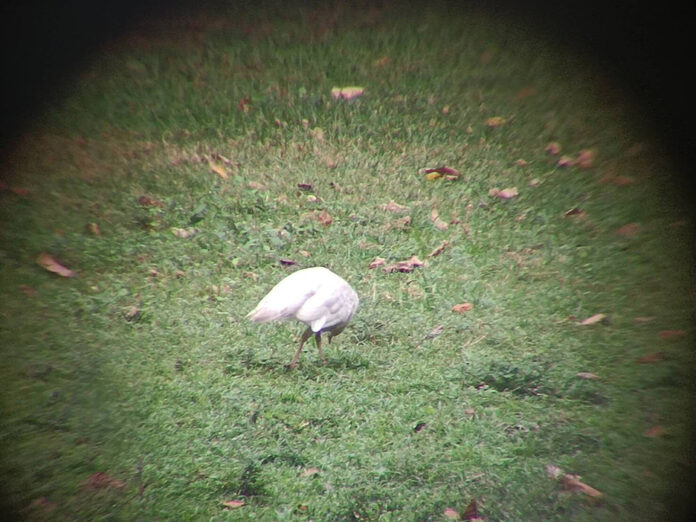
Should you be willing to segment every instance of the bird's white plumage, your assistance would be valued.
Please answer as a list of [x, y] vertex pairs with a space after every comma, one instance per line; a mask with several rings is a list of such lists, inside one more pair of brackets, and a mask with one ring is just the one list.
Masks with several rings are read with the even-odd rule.
[[325, 267], [313, 267], [295, 272], [278, 283], [247, 316], [254, 322], [265, 322], [289, 319], [295, 319], [308, 325], [313, 333], [329, 332], [330, 336], [336, 335], [342, 331], [356, 312], [359, 302], [358, 293], [343, 279]]

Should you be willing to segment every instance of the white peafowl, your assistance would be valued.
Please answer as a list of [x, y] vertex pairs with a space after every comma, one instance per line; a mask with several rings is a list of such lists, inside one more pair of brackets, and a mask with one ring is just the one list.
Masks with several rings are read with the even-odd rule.
[[280, 281], [259, 303], [247, 316], [254, 322], [268, 322], [289, 319], [295, 319], [307, 325], [307, 328], [301, 336], [299, 347], [287, 367], [292, 369], [296, 366], [305, 342], [313, 333], [322, 363], [327, 364], [321, 348], [321, 334], [325, 332], [329, 333], [329, 342], [345, 328], [357, 310], [359, 302], [358, 294], [345, 280], [325, 267], [314, 267], [297, 271]]

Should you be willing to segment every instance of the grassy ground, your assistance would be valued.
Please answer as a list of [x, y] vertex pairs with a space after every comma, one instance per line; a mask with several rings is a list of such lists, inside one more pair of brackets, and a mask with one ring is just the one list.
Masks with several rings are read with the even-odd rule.
[[[681, 479], [694, 466], [689, 441], [693, 364], [691, 224], [675, 200], [674, 173], [661, 149], [612, 80], [563, 49], [485, 14], [332, 8], [203, 14], [150, 24], [106, 49], [71, 85], [2, 166], [9, 180], [1, 193], [1, 293], [2, 467], [8, 503], [30, 519], [441, 520], [475, 501], [486, 520], [654, 520], [674, 517], [690, 486]], [[361, 307], [351, 326], [325, 349], [326, 367], [310, 345], [296, 371], [285, 371], [301, 329], [298, 324], [254, 325], [243, 318], [271, 286], [298, 266], [327, 266], [351, 282], [361, 296]], [[428, 264], [405, 273], [368, 267], [377, 256], [392, 264], [414, 256]], [[76, 272], [73, 278], [52, 274], [35, 262], [42, 251]], [[460, 171], [459, 179], [427, 179], [420, 169], [445, 165]], [[361, 85], [365, 94], [352, 100], [332, 100], [331, 88]], [[492, 195], [495, 189], [518, 189], [511, 200]], [[583, 150], [592, 150], [586, 164], [571, 164]], [[594, 324], [579, 324], [596, 313], [606, 316]], [[474, 305], [462, 314], [451, 309], [461, 302]], [[579, 475], [585, 491], [562, 473]]]

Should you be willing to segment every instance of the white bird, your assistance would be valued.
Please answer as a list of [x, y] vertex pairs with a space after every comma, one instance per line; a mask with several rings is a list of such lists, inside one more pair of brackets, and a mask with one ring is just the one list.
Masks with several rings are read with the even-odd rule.
[[295, 319], [309, 326], [301, 336], [299, 347], [287, 368], [292, 368], [296, 366], [305, 342], [313, 333], [322, 363], [327, 364], [321, 348], [321, 334], [325, 332], [329, 333], [329, 342], [344, 329], [358, 308], [359, 300], [357, 293], [345, 280], [325, 267], [314, 267], [297, 271], [280, 281], [259, 303], [247, 316], [254, 322], [268, 322], [289, 319]]

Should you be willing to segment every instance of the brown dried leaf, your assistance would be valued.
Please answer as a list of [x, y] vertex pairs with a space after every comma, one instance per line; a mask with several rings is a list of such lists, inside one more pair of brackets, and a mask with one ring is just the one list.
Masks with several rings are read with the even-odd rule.
[[658, 333], [658, 338], [665, 340], [678, 340], [684, 337], [686, 333], [684, 330], [663, 330]]
[[329, 213], [327, 211], [323, 210], [322, 211], [315, 213], [314, 217], [319, 224], [323, 226], [328, 226], [332, 224], [333, 220]]
[[39, 255], [37, 259], [37, 263], [43, 268], [48, 271], [54, 273], [63, 277], [73, 277], [76, 275], [75, 272], [69, 269], [61, 264], [57, 261], [50, 255], [44, 252]]
[[655, 352], [636, 359], [636, 362], [640, 364], [652, 364], [660, 362], [664, 359], [664, 352]]
[[442, 230], [446, 230], [449, 226], [447, 222], [442, 221], [439, 217], [439, 211], [436, 209], [432, 209], [430, 216], [431, 221], [437, 229]]
[[516, 96], [516, 99], [520, 100], [536, 94], [537, 90], [533, 87], [529, 86], [525, 86], [519, 90]]
[[243, 97], [245, 98], [241, 98], [238, 102], [238, 107], [241, 112], [248, 113], [251, 109], [251, 99], [248, 97]]
[[650, 428], [643, 433], [643, 435], [650, 438], [654, 438], [661, 437], [665, 434], [665, 430], [662, 426], [658, 425], [655, 425]]
[[468, 312], [472, 310], [474, 305], [471, 303], [466, 302], [458, 304], [457, 304], [452, 307], [452, 311], [458, 314], [462, 314]]
[[506, 119], [500, 116], [494, 116], [496, 117], [491, 117], [487, 119], [486, 118], [485, 125], [488, 127], [493, 128], [502, 126], [506, 124]]
[[262, 184], [258, 182], [254, 181], [250, 181], [247, 185], [249, 189], [262, 191], [266, 190], [266, 187]]
[[462, 520], [473, 522], [483, 520], [483, 518], [480, 514], [478, 510], [478, 506], [476, 500], [473, 498], [462, 515]]
[[374, 67], [383, 67], [388, 64], [390, 60], [389, 56], [384, 56], [374, 61], [373, 64]]
[[373, 269], [383, 265], [387, 262], [385, 259], [380, 257], [376, 257], [376, 258], [372, 260], [368, 266], [368, 269]]
[[225, 507], [233, 509], [239, 508], [244, 506], [246, 501], [242, 500], [229, 500], [227, 501], [223, 501], [222, 503]]
[[392, 227], [397, 229], [402, 230], [409, 226], [411, 222], [411, 217], [409, 216], [405, 216], [403, 217], [398, 219], [391, 223]]
[[579, 323], [579, 324], [583, 326], [592, 325], [604, 321], [607, 315], [599, 313], [601, 314], [595, 314], [585, 319]]
[[383, 271], [388, 273], [395, 272], [401, 272], [403, 273], [412, 272], [416, 267], [427, 266], [427, 263], [418, 259], [414, 254], [409, 259], [388, 265], [383, 267]]
[[84, 485], [86, 487], [94, 490], [115, 488], [116, 489], [124, 488], [127, 485], [122, 481], [113, 478], [105, 472], [98, 472], [91, 475], [87, 480]]
[[26, 296], [31, 298], [35, 297], [38, 293], [36, 289], [28, 285], [20, 284], [18, 287], [20, 291], [26, 295]]
[[447, 507], [443, 512], [443, 516], [446, 518], [451, 519], [459, 519], [459, 514], [455, 509]]
[[155, 199], [148, 196], [143, 195], [138, 198], [138, 202], [141, 206], [164, 207], [164, 203], [161, 202]]
[[602, 496], [602, 493], [596, 489], [580, 481], [578, 475], [570, 474], [565, 473], [561, 478], [560, 481], [565, 490], [575, 492], [580, 492], [593, 498], [597, 498]]
[[380, 209], [382, 210], [396, 213], [401, 212], [408, 211], [409, 209], [408, 207], [400, 205], [391, 199], [389, 203], [380, 205]]
[[579, 152], [577, 157], [574, 162], [574, 165], [580, 168], [585, 169], [592, 167], [596, 158], [596, 151], [593, 149], [584, 149]]
[[616, 230], [616, 234], [625, 237], [630, 237], [636, 235], [640, 229], [640, 225], [637, 223], [630, 223], [623, 226]]
[[557, 155], [560, 153], [561, 149], [561, 145], [557, 142], [549, 142], [544, 149], [545, 152], [552, 155]]
[[306, 469], [302, 472], [302, 476], [308, 477], [316, 474], [320, 473], [320, 469], [315, 467], [311, 467]]
[[435, 257], [439, 255], [448, 247], [449, 243], [449, 241], [445, 240], [443, 240], [438, 247], [437, 247], [429, 254], [425, 257]]
[[86, 232], [94, 236], [100, 237], [101, 236], [101, 232], [97, 223], [92, 222], [86, 224], [85, 227]]

